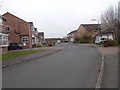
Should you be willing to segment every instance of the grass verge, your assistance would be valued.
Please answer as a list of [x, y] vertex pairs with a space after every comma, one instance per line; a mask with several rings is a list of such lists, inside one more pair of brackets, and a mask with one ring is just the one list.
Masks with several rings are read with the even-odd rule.
[[16, 51], [3, 54], [2, 53], [2, 58], [0, 58], [1, 61], [2, 59], [2, 61], [7, 59], [14, 58], [19, 56], [26, 55], [37, 52], [44, 51], [42, 50], [30, 50], [26, 51]]

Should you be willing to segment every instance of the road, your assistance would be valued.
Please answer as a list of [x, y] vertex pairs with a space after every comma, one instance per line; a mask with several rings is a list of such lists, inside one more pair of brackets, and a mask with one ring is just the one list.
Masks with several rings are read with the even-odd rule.
[[82, 45], [66, 44], [61, 44], [57, 46], [61, 46], [65, 48], [63, 50], [53, 54], [39, 58], [14, 65], [3, 68], [3, 88], [95, 88], [98, 77], [100, 65], [101, 63], [101, 55], [99, 51], [95, 48]]

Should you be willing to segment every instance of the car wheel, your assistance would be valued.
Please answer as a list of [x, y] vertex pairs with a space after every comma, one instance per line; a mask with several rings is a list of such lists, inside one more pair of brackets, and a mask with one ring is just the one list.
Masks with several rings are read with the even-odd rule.
[[103, 44], [103, 42], [98, 43], [101, 44]]

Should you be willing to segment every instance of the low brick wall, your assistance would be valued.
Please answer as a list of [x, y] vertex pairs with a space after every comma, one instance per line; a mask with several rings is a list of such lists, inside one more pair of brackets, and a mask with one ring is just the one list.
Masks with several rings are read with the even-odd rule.
[[5, 47], [0, 48], [2, 49], [2, 51], [1, 49], [2, 53], [7, 53], [8, 51], [8, 47], [7, 46]]

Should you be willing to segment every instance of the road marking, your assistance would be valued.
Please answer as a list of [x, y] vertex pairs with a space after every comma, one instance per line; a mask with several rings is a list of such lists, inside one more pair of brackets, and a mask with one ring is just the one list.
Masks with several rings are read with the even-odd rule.
[[104, 69], [104, 55], [102, 53], [102, 61], [100, 71], [99, 75], [96, 86], [96, 90], [98, 90], [98, 88], [101, 88], [101, 84], [103, 75]]
[[97, 89], [101, 88], [101, 84], [103, 76], [104, 68], [104, 59], [105, 59], [103, 54], [97, 47], [93, 45], [89, 45], [89, 47], [93, 47], [98, 49], [100, 51], [102, 59], [100, 70], [98, 78], [96, 85], [96, 86], [95, 90], [99, 90]]

